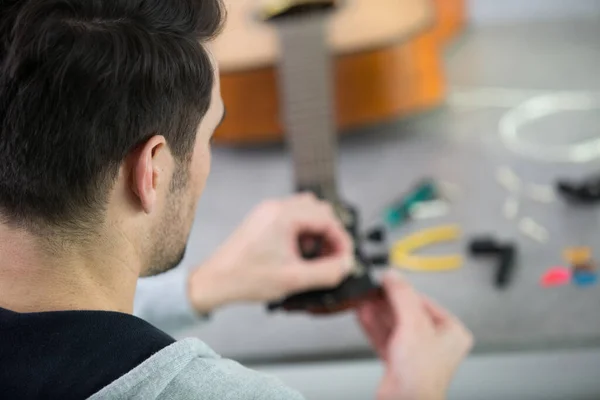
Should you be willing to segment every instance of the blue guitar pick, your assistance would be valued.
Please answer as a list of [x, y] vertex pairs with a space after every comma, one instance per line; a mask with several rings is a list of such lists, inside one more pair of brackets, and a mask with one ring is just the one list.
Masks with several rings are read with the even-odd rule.
[[598, 279], [597, 273], [586, 271], [578, 271], [573, 274], [573, 282], [577, 285], [581, 287], [588, 287], [596, 284]]

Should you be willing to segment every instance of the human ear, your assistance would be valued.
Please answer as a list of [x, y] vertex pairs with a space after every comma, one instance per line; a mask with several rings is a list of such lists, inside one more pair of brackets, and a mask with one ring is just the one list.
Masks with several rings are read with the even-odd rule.
[[157, 200], [158, 187], [160, 183], [169, 181], [165, 176], [164, 160], [163, 157], [167, 151], [166, 141], [164, 137], [158, 135], [152, 137], [141, 146], [135, 154], [133, 162], [133, 166], [131, 188], [139, 200], [141, 206], [145, 213], [149, 214], [154, 210]]

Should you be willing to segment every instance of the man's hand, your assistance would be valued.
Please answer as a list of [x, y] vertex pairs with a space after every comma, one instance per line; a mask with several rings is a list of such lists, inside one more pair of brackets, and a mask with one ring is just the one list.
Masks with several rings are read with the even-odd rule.
[[385, 297], [366, 301], [360, 307], [357, 312], [361, 324], [378, 354], [385, 364], [385, 374], [378, 393], [378, 400], [444, 400], [454, 374], [463, 360], [471, 350], [473, 342], [472, 335], [457, 318], [417, 292], [397, 274], [389, 273], [384, 280]]
[[[195, 308], [201, 312], [209, 312], [221, 305], [242, 301], [255, 301], [266, 302], [279, 300], [289, 295], [308, 290], [335, 287], [351, 272], [353, 251], [351, 239], [337, 218], [331, 206], [310, 194], [304, 194], [281, 200], [271, 200], [263, 203], [254, 210], [228, 240], [207, 263], [192, 273], [189, 282], [189, 297]], [[306, 260], [302, 258], [298, 245], [299, 237], [306, 235], [318, 235], [324, 239], [324, 255], [314, 260]]]

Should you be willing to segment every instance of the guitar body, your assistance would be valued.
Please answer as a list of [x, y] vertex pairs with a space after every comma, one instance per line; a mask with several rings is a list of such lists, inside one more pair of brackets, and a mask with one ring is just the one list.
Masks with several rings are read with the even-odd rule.
[[437, 16], [437, 20], [436, 25], [432, 32], [437, 38], [440, 44], [445, 45], [461, 33], [467, 22], [467, 5], [465, 0], [434, 0]]
[[[436, 0], [434, 4], [426, 0], [353, 0], [348, 10], [341, 9], [333, 20], [329, 34], [329, 42], [333, 57], [333, 70], [336, 128], [340, 132], [416, 113], [439, 105], [445, 99], [446, 87], [440, 42], [445, 41], [459, 29], [464, 16], [461, 5], [465, 0]], [[247, 145], [281, 141], [283, 137], [280, 94], [277, 72], [280, 54], [276, 35], [268, 25], [253, 19], [260, 4], [259, 0], [228, 0], [229, 20], [222, 36], [214, 43], [214, 51], [221, 68], [221, 91], [227, 110], [227, 118], [214, 135], [217, 143], [232, 145]]]

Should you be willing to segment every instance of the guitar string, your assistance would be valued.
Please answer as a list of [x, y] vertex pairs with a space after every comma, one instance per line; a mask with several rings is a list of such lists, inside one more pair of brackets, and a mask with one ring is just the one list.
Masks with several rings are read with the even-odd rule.
[[[335, 149], [333, 145], [334, 129], [330, 87], [324, 86], [330, 84], [328, 55], [326, 52], [324, 21], [318, 21], [318, 32], [313, 24], [305, 24], [299, 32], [292, 27], [293, 32], [287, 32], [288, 26], [280, 26], [283, 53], [282, 77], [287, 86], [286, 95], [286, 117], [296, 172], [296, 181], [301, 185], [320, 184], [325, 197], [331, 199], [336, 195], [334, 165]], [[315, 96], [313, 90], [321, 93]], [[310, 115], [313, 120], [307, 120]]]

